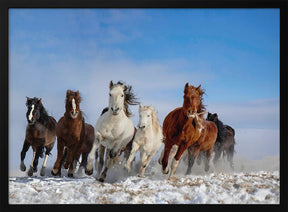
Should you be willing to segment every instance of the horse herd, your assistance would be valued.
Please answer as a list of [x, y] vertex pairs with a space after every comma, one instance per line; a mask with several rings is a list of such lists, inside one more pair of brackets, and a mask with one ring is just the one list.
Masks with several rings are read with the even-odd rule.
[[[109, 169], [119, 160], [123, 152], [124, 156], [121, 164], [130, 172], [131, 164], [135, 158], [135, 154], [140, 150], [140, 164], [139, 177], [144, 177], [145, 171], [151, 160], [164, 142], [164, 148], [158, 161], [164, 174], [169, 174], [168, 161], [174, 151], [169, 179], [173, 177], [181, 157], [186, 149], [188, 156], [188, 166], [186, 174], [190, 174], [195, 159], [199, 165], [203, 159], [205, 166], [205, 171], [209, 171], [209, 163], [212, 153], [215, 152], [213, 162], [216, 163], [222, 154], [226, 155], [232, 169], [235, 140], [235, 132], [233, 128], [222, 123], [218, 118], [217, 114], [208, 113], [207, 118], [204, 118], [205, 108], [202, 102], [204, 92], [200, 85], [195, 87], [186, 83], [184, 88], [183, 105], [173, 110], [165, 117], [162, 129], [157, 116], [157, 112], [153, 106], [142, 106], [133, 93], [132, 87], [120, 81], [116, 83], [110, 80], [109, 105], [102, 112], [96, 123], [95, 127], [85, 122], [80, 106], [81, 98], [79, 91], [66, 90], [65, 112], [58, 122], [46, 112], [40, 99], [27, 97], [26, 105], [27, 109], [26, 117], [28, 121], [25, 138], [21, 154], [21, 162], [20, 167], [21, 171], [26, 171], [24, 160], [27, 151], [32, 145], [33, 153], [33, 158], [27, 175], [32, 176], [37, 170], [39, 157], [43, 158], [44, 148], [45, 155], [40, 175], [44, 177], [47, 160], [57, 138], [57, 158], [51, 172], [53, 176], [61, 176], [62, 167], [68, 170], [68, 176], [73, 177], [76, 162], [81, 158], [80, 167], [84, 169], [87, 175], [91, 175], [94, 167], [97, 171], [97, 180], [104, 182]], [[139, 122], [136, 130], [131, 119], [130, 105], [139, 105]]]

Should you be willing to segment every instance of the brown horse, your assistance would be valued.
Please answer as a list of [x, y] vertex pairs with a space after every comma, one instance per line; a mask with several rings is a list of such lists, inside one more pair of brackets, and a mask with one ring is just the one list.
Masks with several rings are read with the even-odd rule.
[[26, 129], [26, 133], [24, 142], [23, 147], [21, 153], [21, 161], [20, 170], [25, 172], [26, 168], [24, 161], [26, 153], [31, 145], [32, 146], [33, 152], [33, 159], [28, 172], [28, 176], [32, 176], [34, 172], [37, 172], [37, 168], [38, 162], [39, 157], [43, 157], [44, 146], [46, 150], [45, 153], [45, 158], [41, 170], [40, 175], [43, 176], [45, 175], [45, 169], [47, 160], [50, 153], [54, 145], [56, 137], [56, 131], [55, 133], [56, 124], [56, 120], [52, 117], [48, 115], [45, 109], [42, 104], [41, 99], [35, 98], [37, 97], [31, 98], [27, 97], [26, 105], [28, 110], [27, 111], [26, 116], [28, 123]]
[[95, 138], [94, 133], [94, 127], [86, 123], [83, 117], [82, 112], [80, 108], [81, 97], [80, 96], [79, 91], [75, 92], [67, 89], [66, 95], [65, 110], [64, 116], [59, 119], [56, 129], [57, 141], [57, 158], [52, 171], [51, 170], [52, 175], [56, 176], [61, 176], [61, 167], [63, 162], [65, 169], [69, 168], [68, 171], [68, 177], [73, 177], [73, 162], [78, 159], [82, 153], [82, 161], [80, 166], [86, 167], [87, 159], [89, 153], [91, 149]]
[[[201, 89], [201, 85], [197, 86], [199, 87], [190, 86], [187, 82], [184, 89], [184, 97], [183, 106], [175, 109], [168, 114], [165, 118], [163, 124], [163, 130], [164, 142], [165, 146], [163, 151], [164, 151], [159, 160], [159, 163], [162, 164], [162, 172], [167, 175], [169, 171], [168, 164], [168, 160], [171, 149], [173, 145], [177, 145], [178, 149], [174, 158], [171, 165], [171, 172], [169, 178], [173, 177], [179, 162], [180, 157], [187, 148], [199, 139], [202, 127], [199, 120], [205, 108], [202, 104], [202, 96], [205, 92]], [[200, 117], [195, 114], [201, 113]]]
[[188, 167], [186, 173], [187, 174], [191, 174], [191, 170], [195, 160], [201, 151], [207, 157], [202, 157], [204, 158], [205, 166], [206, 173], [209, 169], [209, 163], [211, 156], [213, 152], [213, 148], [216, 140], [218, 131], [215, 123], [211, 121], [206, 120], [202, 118], [198, 118], [202, 126], [201, 134], [198, 140], [188, 147]]

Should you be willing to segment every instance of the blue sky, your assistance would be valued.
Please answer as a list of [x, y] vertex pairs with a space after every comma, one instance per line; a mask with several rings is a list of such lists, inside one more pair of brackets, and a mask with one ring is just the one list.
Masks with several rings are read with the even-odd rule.
[[[45, 108], [57, 121], [64, 113], [64, 100], [67, 89], [79, 90], [83, 98], [81, 107], [85, 114], [87, 122], [94, 126], [101, 111], [108, 103], [108, 87], [110, 80], [121, 80], [132, 86], [137, 96], [143, 105], [153, 104], [157, 109], [161, 124], [166, 115], [175, 108], [182, 105], [184, 84], [188, 82], [195, 86], [202, 85], [206, 92], [204, 102], [209, 112], [217, 112], [221, 120], [235, 128], [237, 144], [236, 148], [237, 154], [249, 156], [254, 159], [272, 155], [279, 155], [279, 103], [280, 75], [279, 64], [280, 42], [279, 9], [9, 9], [9, 146], [11, 165], [20, 163], [20, 153], [25, 133], [26, 118], [25, 97], [41, 97]], [[256, 156], [253, 152], [247, 153], [248, 143], [252, 143], [257, 147], [258, 143], [264, 150]], [[131, 111], [135, 114], [132, 119], [136, 126], [138, 120], [138, 107], [134, 106]], [[30, 163], [29, 158], [26, 163]]]

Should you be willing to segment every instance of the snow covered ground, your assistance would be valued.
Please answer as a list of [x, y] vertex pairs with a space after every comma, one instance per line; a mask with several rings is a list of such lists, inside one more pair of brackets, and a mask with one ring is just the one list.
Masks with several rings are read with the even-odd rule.
[[138, 164], [134, 163], [132, 172], [127, 173], [119, 164], [108, 171], [107, 177], [105, 182], [101, 183], [95, 180], [95, 173], [91, 176], [87, 176], [81, 171], [75, 174], [75, 178], [67, 178], [67, 171], [63, 170], [63, 177], [54, 177], [50, 175], [51, 168], [47, 168], [46, 172], [47, 176], [41, 177], [39, 173], [32, 177], [28, 177], [27, 174], [19, 171], [10, 171], [9, 184], [9, 204], [280, 204], [279, 157], [269, 157], [259, 161], [249, 161], [235, 157], [235, 170], [231, 171], [227, 163], [221, 162], [218, 166], [214, 167], [212, 163], [209, 172], [205, 173], [203, 166], [199, 166], [195, 163], [191, 175], [185, 175], [186, 167], [186, 163], [181, 161], [175, 175], [175, 179], [171, 180], [167, 180], [168, 176], [162, 174], [160, 165], [154, 159], [146, 171], [146, 178], [141, 178], [137, 177], [137, 172]]

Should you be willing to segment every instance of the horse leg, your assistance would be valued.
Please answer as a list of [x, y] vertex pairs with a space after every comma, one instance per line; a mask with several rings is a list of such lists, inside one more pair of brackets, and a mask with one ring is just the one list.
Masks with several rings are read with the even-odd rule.
[[196, 160], [197, 164], [197, 165], [201, 165], [201, 163], [203, 158], [203, 154], [204, 153], [200, 152]]
[[54, 142], [49, 145], [44, 148], [46, 148], [44, 161], [42, 165], [41, 172], [40, 170], [40, 175], [43, 176], [45, 175], [45, 170], [48, 157], [49, 156], [52, 149], [54, 145]]
[[132, 150], [132, 146], [134, 142], [130, 141], [126, 146], [124, 152], [124, 153], [123, 159], [121, 164], [123, 167], [125, 163], [126, 164], [128, 159], [130, 155]]
[[54, 164], [54, 166], [51, 172], [52, 175], [55, 176], [61, 176], [61, 168], [63, 164], [66, 159], [67, 152], [67, 148], [66, 147], [64, 151], [64, 140], [62, 138], [58, 137], [57, 140], [57, 158]]
[[192, 170], [193, 164], [194, 166], [195, 159], [199, 156], [201, 157], [199, 153], [200, 153], [200, 149], [195, 148], [195, 147], [192, 146], [188, 148], [188, 166], [185, 174], [188, 175], [190, 175]]
[[169, 156], [172, 146], [172, 144], [167, 140], [166, 139], [164, 150], [164, 154], [161, 162], [162, 166], [162, 173], [164, 174], [168, 174], [169, 170], [168, 165], [167, 167], [168, 163]]
[[174, 173], [175, 173], [179, 163], [179, 161], [183, 153], [187, 148], [187, 144], [186, 143], [184, 144], [180, 144], [178, 148], [177, 152], [175, 156], [172, 160], [171, 166], [171, 170], [170, 175], [168, 179], [172, 179], [174, 175]]
[[101, 173], [100, 178], [99, 176], [98, 181], [103, 182], [104, 182], [104, 181], [106, 178], [107, 173], [109, 168], [111, 168], [113, 166], [114, 158], [111, 158], [109, 153], [111, 150], [107, 148], [106, 153], [105, 166], [102, 172]]
[[162, 165], [162, 160], [164, 156], [165, 149], [163, 147], [163, 149], [159, 158], [158, 161], [159, 164]]
[[[189, 175], [191, 174], [191, 170], [194, 164], [194, 157], [195, 159], [194, 154], [194, 147], [188, 147], [188, 153], [187, 151], [188, 157], [188, 165], [185, 175]], [[201, 154], [198, 154], [200, 155], [197, 157], [198, 159]], [[201, 159], [200, 160], [201, 162]]]
[[79, 168], [82, 167], [80, 168], [85, 168], [87, 164], [87, 162], [88, 154], [90, 153], [84, 152], [83, 151], [82, 156], [81, 162]]
[[214, 166], [215, 165], [216, 165], [220, 157], [223, 150], [222, 151], [221, 144], [219, 143], [215, 143], [213, 148], [214, 148], [215, 155], [213, 159]]
[[155, 153], [151, 154], [146, 155], [148, 154], [146, 153], [142, 156], [145, 156], [146, 158], [146, 160], [144, 160], [145, 158], [143, 157], [142, 160], [143, 158], [141, 165], [140, 172], [139, 170], [139, 175], [140, 177], [144, 177], [144, 174], [146, 169], [150, 163], [151, 160]]
[[95, 170], [97, 167], [97, 173], [100, 174], [104, 165], [104, 158], [105, 150], [106, 150], [105, 146], [101, 145], [100, 146], [98, 150], [99, 162], [98, 164], [96, 159], [95, 162]]
[[130, 155], [124, 166], [128, 171], [129, 173], [131, 169], [131, 164], [133, 160], [135, 157], [136, 152], [139, 150], [140, 146], [139, 144], [134, 141], [132, 145], [132, 149], [130, 153]]
[[230, 164], [231, 169], [234, 170], [233, 156], [234, 154], [234, 145], [231, 145], [228, 150], [227, 154], [227, 158]]
[[77, 148], [76, 144], [71, 148], [67, 148], [67, 157], [66, 161], [64, 165], [65, 170], [66, 169], [68, 168], [68, 177], [73, 177], [74, 169], [74, 163], [73, 163], [75, 159], [76, 159], [78, 158], [74, 156], [76, 155], [74, 155], [76, 150], [75, 149]]
[[211, 148], [211, 149], [206, 151], [206, 157], [204, 157], [205, 171], [205, 172], [209, 171], [210, 165], [209, 167], [209, 163], [213, 150], [213, 148]]
[[32, 161], [30, 165], [30, 167], [28, 171], [28, 176], [32, 176], [33, 174], [33, 163], [35, 159], [36, 155], [36, 150], [33, 149], [33, 157]]
[[26, 167], [24, 163], [24, 158], [25, 160], [26, 153], [30, 147], [30, 143], [25, 139], [23, 145], [23, 147], [21, 153], [21, 159], [20, 170], [22, 171], [26, 171]]
[[[93, 163], [95, 158], [96, 152], [99, 142], [99, 138], [98, 138], [100, 134], [97, 131], [96, 136], [96, 137], [93, 143], [92, 149], [91, 150], [89, 154], [88, 161], [87, 165], [85, 169], [85, 174], [88, 175], [92, 175], [93, 173]], [[97, 159], [95, 162], [96, 163]]]
[[33, 158], [32, 162], [30, 166], [30, 168], [28, 172], [28, 176], [32, 176], [34, 172], [37, 172], [37, 169], [39, 157], [44, 157], [42, 156], [43, 154], [43, 148], [44, 148], [42, 144], [41, 146], [40, 146], [36, 149], [37, 150], [33, 152]]

